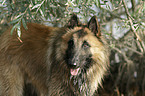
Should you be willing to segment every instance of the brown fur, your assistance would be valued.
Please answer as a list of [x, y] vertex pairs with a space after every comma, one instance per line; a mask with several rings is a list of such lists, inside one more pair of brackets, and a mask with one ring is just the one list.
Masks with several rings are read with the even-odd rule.
[[[73, 29], [64, 28], [50, 27], [38, 24], [32, 23], [27, 23], [28, 31], [21, 26], [21, 32], [22, 34], [20, 40], [18, 38], [16, 29], [11, 36], [10, 32], [11, 28], [2, 34], [0, 40], [0, 92], [0, 96], [23, 96], [24, 92], [23, 92], [25, 84], [30, 82], [37, 91], [40, 96], [75, 96], [73, 95], [89, 96], [93, 95], [93, 94], [98, 87], [98, 84], [101, 84], [101, 81], [107, 69], [109, 62], [109, 58], [108, 60], [109, 53], [107, 44], [103, 38], [100, 33], [100, 29], [96, 31], [98, 31], [95, 36], [88, 28], [76, 27]], [[70, 75], [70, 70], [64, 60], [67, 48], [68, 48], [68, 42], [72, 36], [75, 37], [75, 41], [81, 44], [80, 40], [81, 41], [85, 40], [89, 42], [91, 46], [90, 50], [92, 54], [92, 58], [95, 62], [87, 71], [84, 75], [87, 81], [81, 85], [82, 89], [78, 86], [73, 84], [73, 80]], [[79, 38], [75, 33], [75, 32], [83, 28], [87, 34], [83, 38]], [[88, 91], [88, 93], [85, 92]], [[98, 20], [97, 23], [98, 25]], [[98, 27], [99, 29], [99, 24]]]

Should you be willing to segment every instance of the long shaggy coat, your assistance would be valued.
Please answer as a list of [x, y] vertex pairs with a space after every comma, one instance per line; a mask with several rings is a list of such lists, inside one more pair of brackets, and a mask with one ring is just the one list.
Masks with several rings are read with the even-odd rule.
[[96, 17], [94, 15], [88, 23], [89, 24], [84, 25], [80, 23], [76, 15], [73, 15], [66, 26], [61, 28], [55, 27], [50, 27], [34, 23], [28, 23], [27, 25], [28, 29], [26, 29], [21, 26], [21, 37], [19, 38], [17, 34], [17, 30], [15, 30], [11, 36], [10, 32], [11, 28], [2, 34], [0, 38], [0, 96], [22, 96], [26, 93], [25, 89], [27, 84], [31, 84], [33, 89], [34, 89], [38, 96], [92, 96], [97, 89], [99, 84], [101, 84], [102, 79], [107, 70], [109, 63], [109, 53], [108, 46], [106, 42], [101, 34], [99, 25]]

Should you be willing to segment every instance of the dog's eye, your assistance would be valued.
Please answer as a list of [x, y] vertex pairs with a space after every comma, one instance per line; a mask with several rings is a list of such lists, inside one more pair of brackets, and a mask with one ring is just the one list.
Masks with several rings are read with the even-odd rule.
[[87, 41], [84, 41], [82, 47], [83, 48], [85, 49], [91, 47]]

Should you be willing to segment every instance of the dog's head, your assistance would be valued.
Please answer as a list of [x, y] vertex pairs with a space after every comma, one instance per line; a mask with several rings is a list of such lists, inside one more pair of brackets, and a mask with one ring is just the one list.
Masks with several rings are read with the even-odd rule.
[[100, 39], [101, 36], [100, 29], [96, 16], [93, 16], [87, 24], [83, 24], [79, 23], [79, 21], [76, 15], [74, 14], [73, 14], [67, 25], [68, 29], [69, 28], [68, 32], [64, 35], [64, 38], [70, 38], [66, 41], [68, 42], [67, 45], [68, 46], [66, 51], [66, 55], [65, 59], [67, 64], [70, 69], [70, 73], [72, 76], [76, 76], [80, 74], [83, 71], [81, 71], [82, 69], [85, 73], [87, 70], [87, 69], [91, 67], [94, 61], [95, 56], [93, 55], [98, 54], [98, 56], [100, 52], [102, 48], [101, 48], [103, 45]]

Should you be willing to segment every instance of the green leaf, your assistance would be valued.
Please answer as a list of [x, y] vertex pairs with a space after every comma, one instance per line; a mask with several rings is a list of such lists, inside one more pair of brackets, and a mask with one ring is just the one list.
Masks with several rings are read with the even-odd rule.
[[[13, 32], [15, 30], [17, 31], [17, 34], [20, 37], [21, 36], [20, 23], [18, 23], [13, 26], [11, 30], [11, 36], [13, 34]], [[16, 29], [17, 29], [17, 30]]]
[[41, 4], [41, 8], [44, 14], [45, 11], [45, 4], [43, 4], [42, 6]]
[[20, 38], [21, 36], [20, 24], [17, 26], [17, 34]]
[[20, 14], [15, 18], [19, 18], [24, 15], [24, 13], [22, 13]]
[[18, 27], [19, 23], [18, 23], [14, 25], [11, 30], [11, 35], [12, 35], [14, 30]]
[[39, 7], [40, 6], [42, 5], [40, 4], [38, 4], [34, 6], [33, 5], [32, 10]]
[[79, 0], [76, 0], [76, 4], [78, 5], [79, 4]]
[[32, 20], [33, 18], [31, 14], [30, 8], [27, 9], [29, 10], [27, 10], [29, 15]]
[[50, 20], [52, 20], [52, 19], [49, 12], [47, 12], [47, 15]]
[[13, 24], [18, 22], [19, 21], [21, 20], [19, 19], [15, 19], [13, 20], [8, 24]]
[[41, 15], [44, 17], [44, 14], [42, 10], [40, 8], [39, 10]]
[[2, 2], [2, 4], [3, 6], [6, 1], [7, 0], [5, 0]]
[[66, 5], [60, 2], [57, 3], [62, 7], [66, 7]]
[[104, 1], [104, 3], [107, 3], [109, 1], [105, 0]]
[[25, 21], [23, 17], [22, 19], [22, 23], [24, 28], [27, 29], [28, 29]]
[[89, 5], [91, 0], [88, 0], [87, 3]]
[[35, 0], [32, 0], [32, 4], [35, 5]]

